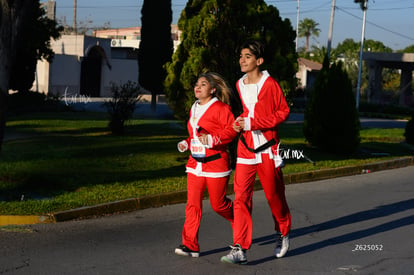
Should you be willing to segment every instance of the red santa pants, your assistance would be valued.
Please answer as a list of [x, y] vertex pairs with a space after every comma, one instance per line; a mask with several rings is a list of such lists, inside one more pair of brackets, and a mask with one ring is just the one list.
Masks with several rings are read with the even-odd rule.
[[285, 187], [283, 181], [283, 175], [280, 168], [276, 168], [273, 160], [269, 158], [268, 154], [262, 154], [262, 163], [253, 165], [240, 164], [236, 164], [234, 189], [235, 193], [234, 208], [233, 245], [238, 244], [244, 249], [249, 249], [252, 242], [252, 200], [254, 184], [257, 172], [266, 197], [272, 213], [276, 231], [281, 232], [284, 236], [290, 232], [291, 224], [291, 218], [290, 213], [285, 196]]
[[199, 177], [187, 172], [187, 203], [185, 213], [186, 217], [182, 233], [182, 241], [185, 246], [194, 251], [199, 251], [198, 235], [202, 212], [202, 203], [205, 189], [207, 186], [210, 202], [213, 210], [226, 219], [233, 225], [234, 216], [233, 215], [233, 203], [230, 199], [226, 197], [227, 187], [229, 176], [220, 178]]

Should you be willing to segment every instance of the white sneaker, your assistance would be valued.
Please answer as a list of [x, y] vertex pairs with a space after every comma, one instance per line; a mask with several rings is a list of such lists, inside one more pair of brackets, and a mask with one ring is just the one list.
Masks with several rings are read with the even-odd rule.
[[189, 248], [184, 245], [181, 245], [175, 249], [175, 254], [182, 256], [188, 256], [196, 258], [199, 257], [199, 252], [197, 251], [193, 251], [189, 249]]
[[245, 250], [240, 247], [241, 246], [237, 244], [234, 246], [230, 246], [230, 248], [232, 248], [228, 255], [221, 257], [221, 262], [236, 264], [247, 264], [247, 259]]
[[287, 252], [289, 248], [289, 234], [288, 234], [285, 236], [278, 232], [276, 235], [276, 246], [274, 252], [276, 257], [279, 258], [283, 257]]

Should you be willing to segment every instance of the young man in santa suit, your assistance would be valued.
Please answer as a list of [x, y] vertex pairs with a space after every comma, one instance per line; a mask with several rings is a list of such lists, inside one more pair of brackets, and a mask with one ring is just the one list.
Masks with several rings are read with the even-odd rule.
[[284, 122], [288, 117], [289, 109], [282, 91], [276, 80], [270, 76], [268, 72], [259, 70], [264, 61], [264, 45], [257, 41], [248, 41], [241, 46], [239, 64], [244, 75], [237, 81], [237, 87], [243, 106], [243, 112], [235, 121], [233, 125], [234, 131], [241, 132], [237, 150], [237, 161], [234, 180], [234, 189], [235, 193], [234, 206], [233, 244], [229, 254], [221, 258], [222, 262], [241, 264], [247, 264], [246, 251], [251, 248], [252, 238], [252, 201], [254, 182], [257, 174], [259, 178], [272, 213], [276, 235], [276, 245], [274, 253], [277, 258], [284, 257], [289, 247], [289, 234], [291, 226], [291, 218], [285, 195], [285, 190], [281, 168], [283, 162], [278, 153], [279, 138], [278, 133], [278, 125]]

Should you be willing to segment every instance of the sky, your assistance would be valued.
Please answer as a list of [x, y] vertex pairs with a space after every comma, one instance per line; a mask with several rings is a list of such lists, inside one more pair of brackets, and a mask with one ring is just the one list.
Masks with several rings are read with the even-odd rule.
[[[294, 30], [296, 30], [298, 12], [300, 21], [306, 18], [314, 20], [318, 25], [320, 32], [318, 37], [312, 36], [310, 40], [311, 45], [327, 47], [332, 8], [332, 3], [335, 1], [332, 38], [332, 47], [335, 47], [344, 40], [350, 38], [357, 42], [361, 42], [363, 22], [363, 12], [358, 4], [351, 0], [265, 0], [266, 4], [275, 6], [279, 11], [281, 17], [289, 19]], [[368, 0], [368, 8], [366, 13], [365, 38], [380, 41], [386, 46], [394, 50], [398, 50], [414, 44], [414, 0]], [[77, 0], [77, 21], [92, 21], [91, 27], [102, 26], [109, 21], [111, 28], [133, 27], [141, 25], [141, 9], [144, 0]], [[56, 0], [56, 18], [69, 25], [73, 25], [74, 0]], [[185, 7], [187, 0], [172, 0], [173, 24], [177, 23], [181, 12]], [[298, 47], [305, 47], [305, 38], [298, 38]]]

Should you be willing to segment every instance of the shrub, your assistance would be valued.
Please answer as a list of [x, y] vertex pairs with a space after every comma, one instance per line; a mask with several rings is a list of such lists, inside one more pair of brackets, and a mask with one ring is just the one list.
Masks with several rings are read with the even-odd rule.
[[126, 121], [132, 118], [136, 105], [140, 98], [140, 90], [136, 82], [129, 81], [119, 86], [111, 82], [111, 92], [112, 96], [110, 100], [104, 102], [103, 104], [106, 108], [109, 115], [110, 120], [108, 125], [112, 133], [118, 135], [124, 134], [125, 124]]
[[406, 142], [410, 144], [414, 144], [414, 114], [413, 114], [411, 119], [407, 122], [405, 130], [404, 135], [406, 139]]
[[41, 112], [58, 111], [65, 111], [69, 109], [68, 107], [63, 104], [60, 100], [60, 98], [52, 94], [47, 94], [37, 92], [29, 91], [24, 92], [19, 92], [8, 95], [8, 111], [11, 113]]
[[310, 92], [310, 98], [305, 110], [304, 126], [303, 129], [305, 138], [310, 144], [328, 152], [344, 154], [350, 154], [356, 151], [360, 142], [360, 137], [359, 133], [360, 127], [359, 116], [357, 111], [351, 82], [346, 73], [342, 68], [342, 63], [334, 64], [330, 66], [326, 60], [322, 69], [316, 80], [313, 88]]

